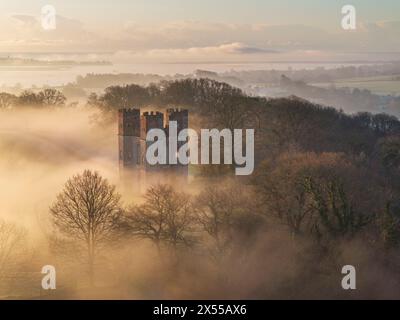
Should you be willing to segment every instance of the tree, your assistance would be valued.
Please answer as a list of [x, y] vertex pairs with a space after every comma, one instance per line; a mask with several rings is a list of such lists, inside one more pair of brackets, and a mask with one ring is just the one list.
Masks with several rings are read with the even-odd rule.
[[98, 107], [100, 104], [100, 102], [97, 94], [93, 92], [89, 94], [87, 101], [87, 106], [90, 107]]
[[55, 89], [49, 88], [42, 91], [38, 94], [39, 99], [44, 106], [61, 106], [65, 105], [66, 99], [64, 95], [59, 91]]
[[390, 137], [383, 138], [378, 142], [377, 147], [377, 153], [383, 166], [387, 169], [398, 169], [400, 165], [400, 140], [399, 136], [388, 136]]
[[42, 101], [40, 97], [32, 91], [26, 90], [21, 93], [18, 98], [17, 103], [18, 106], [29, 107], [41, 107], [42, 105]]
[[[260, 167], [255, 178], [255, 183], [265, 205], [267, 215], [277, 218], [288, 227], [292, 235], [303, 234], [312, 234], [318, 237], [330, 238], [352, 236], [370, 221], [371, 216], [381, 211], [384, 204], [385, 193], [382, 186], [383, 182], [367, 170], [356, 166], [352, 161], [342, 154], [334, 153], [286, 153], [273, 160], [264, 162]], [[373, 191], [367, 186], [374, 185]]]
[[1, 93], [0, 94], [0, 109], [7, 109], [14, 105], [17, 99], [17, 98], [15, 95], [3, 92]]
[[149, 102], [150, 97], [148, 92], [145, 88], [134, 84], [123, 86], [112, 86], [105, 89], [105, 93], [99, 99], [103, 106], [111, 110], [114, 110], [122, 108], [130, 108], [134, 106], [142, 106]]
[[390, 249], [388, 248], [398, 247], [400, 240], [400, 209], [397, 203], [388, 202], [384, 211], [382, 215], [378, 217], [378, 224], [381, 237], [385, 248]]
[[217, 261], [228, 255], [232, 250], [235, 243], [239, 243], [244, 244], [245, 240], [250, 238], [261, 224], [259, 217], [255, 214], [257, 202], [254, 195], [238, 184], [228, 184], [226, 182], [222, 185], [209, 185], [200, 193], [196, 199], [195, 204], [197, 220], [208, 239], [206, 239], [206, 245], [212, 257]]
[[264, 204], [264, 211], [267, 216], [277, 219], [288, 228], [292, 235], [296, 235], [306, 231], [309, 218], [311, 214], [311, 209], [304, 184], [304, 179], [311, 173], [307, 172], [318, 164], [318, 159], [313, 155], [283, 154], [275, 160], [265, 160], [260, 166], [256, 173], [254, 180], [256, 188]]
[[375, 115], [365, 112], [360, 112], [353, 116], [354, 119], [359, 122], [361, 126], [372, 129], [378, 136], [382, 136], [395, 135], [400, 133], [400, 124], [398, 118], [394, 116], [386, 114], [375, 114]]
[[192, 234], [194, 223], [194, 218], [189, 196], [186, 194], [175, 191], [171, 186], [161, 184], [151, 187], [146, 191], [144, 204], [137, 206], [133, 206], [128, 210], [127, 219], [128, 230], [131, 235], [144, 239], [151, 240], [156, 246], [159, 251], [161, 250], [161, 245], [166, 244], [176, 249], [180, 246], [189, 246], [193, 245], [194, 241]]
[[312, 232], [316, 235], [317, 239], [328, 238], [336, 239], [342, 237], [352, 237], [371, 221], [372, 215], [357, 210], [346, 194], [343, 183], [337, 179], [326, 181], [316, 181], [310, 178], [306, 184], [307, 191], [312, 196], [313, 202], [312, 207], [316, 212], [313, 219], [312, 228]]
[[253, 99], [245, 95], [240, 89], [233, 87], [229, 84], [208, 79], [184, 79], [182, 80], [172, 81], [164, 83], [162, 93], [165, 103], [170, 104], [175, 104], [190, 107], [195, 107], [199, 114], [206, 118], [208, 123], [221, 128], [226, 128], [233, 129], [245, 126], [253, 114], [252, 111]]
[[115, 186], [110, 185], [107, 180], [102, 178], [99, 173], [86, 170], [81, 174], [77, 175], [68, 180], [62, 192], [58, 195], [56, 200], [50, 209], [53, 224], [58, 232], [68, 240], [82, 244], [86, 252], [90, 284], [93, 285], [94, 277], [94, 267], [97, 254], [106, 246], [111, 244], [118, 239], [121, 213], [120, 204], [120, 196], [115, 191]]

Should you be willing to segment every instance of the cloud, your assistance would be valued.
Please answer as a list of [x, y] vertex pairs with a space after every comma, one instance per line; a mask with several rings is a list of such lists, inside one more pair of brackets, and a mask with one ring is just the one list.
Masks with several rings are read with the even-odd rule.
[[268, 55], [276, 55], [278, 51], [251, 46], [241, 43], [236, 42], [234, 43], [228, 43], [214, 46], [179, 48], [156, 49], [133, 51], [120, 51], [113, 55], [112, 58], [117, 61], [129, 61], [148, 62], [152, 61], [163, 62], [192, 62], [223, 61], [228, 62], [263, 59]]
[[97, 29], [89, 29], [81, 21], [57, 15], [57, 30], [47, 31], [42, 29], [38, 17], [22, 14], [16, 14], [0, 23], [0, 50], [5, 51], [31, 51], [104, 52], [119, 52], [114, 57], [125, 59], [139, 59], [136, 61], [175, 61], [184, 60], [207, 61], [226, 60], [230, 61], [247, 60], [263, 60], [274, 59], [278, 56], [285, 57], [296, 54], [302, 54], [295, 59], [328, 57], [327, 52], [334, 52], [341, 54], [352, 52], [400, 52], [400, 21], [361, 22], [356, 31], [349, 32], [339, 29], [334, 32], [308, 25], [282, 25], [223, 23], [215, 23], [187, 20], [148, 24], [139, 24], [132, 21], [124, 22], [120, 28], [113, 28], [97, 25]]
[[217, 23], [207, 23], [196, 21], [180, 21], [156, 25], [139, 25], [131, 22], [126, 24], [124, 29], [125, 41], [132, 40], [138, 48], [143, 48], [151, 46], [161, 48], [183, 48], [213, 46], [221, 45], [221, 43], [245, 43], [263, 50], [267, 47], [272, 46], [279, 48], [298, 46], [307, 46], [327, 38], [326, 32], [317, 28], [299, 25], [272, 26], [260, 24], [239, 24]]
[[67, 51], [85, 49], [91, 48], [96, 50], [103, 45], [101, 44], [106, 42], [104, 38], [93, 32], [86, 30], [84, 24], [78, 20], [68, 18], [57, 14], [57, 28], [54, 30], [45, 30], [43, 29], [39, 18], [31, 15], [19, 14], [15, 14], [2, 21], [0, 36], [0, 48], [5, 51], [52, 51]]
[[250, 46], [240, 43], [230, 43], [232, 44], [222, 45], [218, 48], [223, 50], [227, 53], [236, 54], [251, 54], [270, 53], [277, 53], [278, 51], [276, 50], [261, 48]]

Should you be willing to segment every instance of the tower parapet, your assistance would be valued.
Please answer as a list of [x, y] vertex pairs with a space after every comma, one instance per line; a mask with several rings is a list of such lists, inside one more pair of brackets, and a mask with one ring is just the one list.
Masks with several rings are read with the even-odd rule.
[[121, 109], [118, 111], [119, 133], [120, 136], [134, 136], [139, 137], [140, 135], [140, 109], [131, 108], [129, 109]]
[[145, 140], [147, 134], [149, 130], [154, 129], [163, 129], [164, 127], [164, 117], [163, 113], [159, 112], [155, 112], [151, 111], [152, 112], [144, 112], [140, 119], [141, 131], [141, 138]]
[[120, 109], [118, 113], [119, 141], [119, 159], [120, 167], [128, 168], [134, 168], [142, 164], [142, 155], [143, 149], [142, 144], [140, 140], [140, 110], [132, 108], [130, 109]]
[[176, 121], [177, 125], [178, 133], [182, 130], [188, 128], [188, 110], [186, 109], [172, 108], [168, 109], [167, 108], [166, 117], [166, 122], [167, 126], [170, 121]]

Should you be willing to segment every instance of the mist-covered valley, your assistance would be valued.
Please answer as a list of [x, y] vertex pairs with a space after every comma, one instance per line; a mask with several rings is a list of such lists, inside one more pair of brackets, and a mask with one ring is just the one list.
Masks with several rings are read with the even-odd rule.
[[[152, 85], [114, 85], [74, 105], [58, 90], [50, 88], [24, 92], [9, 97], [9, 104], [0, 111], [0, 210], [1, 214], [0, 233], [0, 289], [2, 298], [83, 299], [246, 299], [391, 298], [398, 297], [397, 283], [399, 233], [398, 228], [398, 138], [400, 123], [397, 118], [386, 114], [358, 113], [350, 114], [293, 97], [279, 98], [256, 97], [225, 83], [205, 78], [176, 79]], [[121, 180], [118, 161], [117, 109], [133, 107], [164, 112], [171, 106], [188, 109], [190, 128], [255, 128], [255, 173], [247, 178], [236, 178], [230, 167], [216, 165], [197, 168], [188, 184], [174, 184], [160, 175], [161, 184], [148, 184], [138, 193], [133, 180], [127, 185]], [[343, 265], [354, 265], [358, 271], [357, 292], [344, 291], [341, 285]], [[42, 268], [47, 264], [57, 269], [57, 290], [42, 291]], [[87, 230], [89, 211], [102, 216], [96, 236], [89, 241]], [[98, 199], [109, 199], [97, 207]]]

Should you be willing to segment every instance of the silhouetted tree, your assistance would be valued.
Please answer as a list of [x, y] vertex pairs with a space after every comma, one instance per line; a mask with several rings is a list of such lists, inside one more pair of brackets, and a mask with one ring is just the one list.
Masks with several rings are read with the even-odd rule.
[[377, 150], [380, 160], [385, 168], [390, 169], [398, 169], [400, 166], [400, 136], [391, 136], [380, 140], [377, 146]]
[[382, 215], [378, 217], [377, 221], [384, 246], [386, 248], [392, 248], [397, 247], [400, 243], [400, 208], [392, 203], [393, 202], [388, 202], [384, 211]]
[[235, 244], [239, 244], [245, 246], [245, 242], [254, 235], [263, 222], [257, 214], [257, 200], [254, 194], [250, 192], [239, 184], [229, 183], [213, 185], [206, 186], [196, 199], [195, 204], [197, 220], [201, 229], [205, 234], [205, 245], [212, 256], [217, 261], [219, 261], [231, 253]]
[[139, 86], [140, 85], [130, 84], [132, 85], [118, 86], [112, 86], [105, 89], [105, 92], [99, 99], [104, 107], [113, 110], [117, 110], [121, 108], [139, 107], [149, 103], [150, 96], [146, 88]]
[[65, 105], [66, 99], [64, 95], [59, 91], [55, 89], [49, 88], [48, 89], [44, 89], [44, 90], [39, 92], [37, 96], [43, 106], [61, 106]]
[[53, 223], [57, 231], [68, 240], [81, 243], [87, 252], [86, 256], [88, 265], [90, 283], [93, 284], [94, 278], [94, 265], [96, 260], [96, 256], [104, 246], [109, 245], [118, 239], [121, 213], [120, 204], [120, 197], [115, 191], [115, 187], [111, 185], [96, 172], [86, 170], [81, 174], [77, 175], [68, 180], [62, 192], [58, 195], [56, 200], [50, 209]]
[[318, 240], [325, 238], [337, 239], [341, 237], [352, 237], [370, 222], [373, 214], [365, 212], [359, 212], [355, 206], [350, 200], [344, 189], [343, 183], [336, 179], [320, 182], [316, 182], [310, 177], [306, 183], [308, 191], [312, 197], [312, 207], [317, 213], [313, 215], [313, 219], [311, 230], [316, 236]]
[[17, 103], [18, 106], [27, 107], [41, 107], [42, 105], [42, 100], [40, 96], [31, 91], [26, 90], [20, 94], [18, 98]]
[[[359, 168], [355, 165], [344, 154], [330, 153], [322, 153], [324, 154], [287, 152], [272, 160], [264, 162], [257, 171], [255, 178], [255, 185], [263, 200], [266, 214], [279, 219], [294, 235], [299, 234], [308, 235], [312, 234], [320, 238], [324, 237], [328, 239], [343, 237], [352, 237], [368, 223], [375, 214], [382, 211], [385, 204], [385, 196], [384, 183], [377, 178], [367, 170]], [[372, 182], [375, 186], [373, 193], [368, 186]]]
[[7, 109], [14, 105], [17, 100], [17, 98], [15, 95], [3, 92], [1, 93], [0, 94], [0, 109]]
[[160, 251], [162, 244], [166, 244], [176, 249], [179, 246], [191, 246], [194, 242], [193, 234], [194, 218], [189, 195], [175, 191], [171, 186], [165, 185], [157, 185], [151, 187], [146, 191], [144, 204], [137, 206], [132, 206], [127, 213], [127, 220], [128, 230], [131, 235], [141, 238], [151, 240]]

